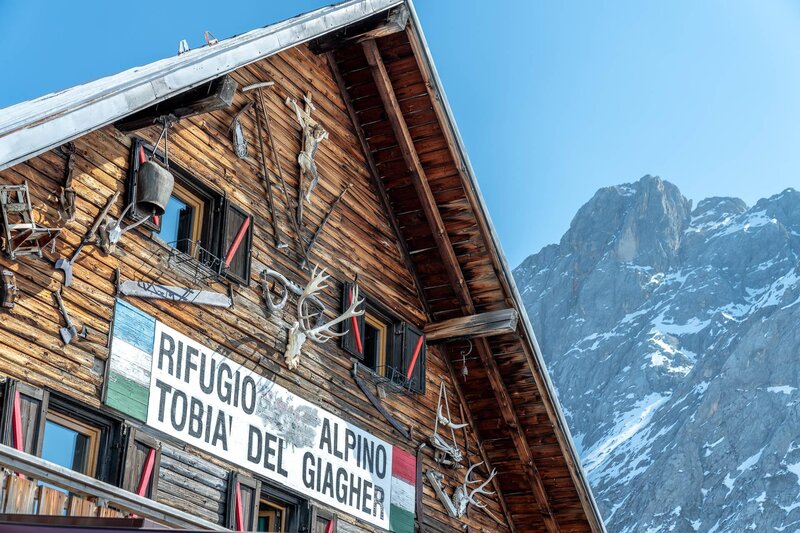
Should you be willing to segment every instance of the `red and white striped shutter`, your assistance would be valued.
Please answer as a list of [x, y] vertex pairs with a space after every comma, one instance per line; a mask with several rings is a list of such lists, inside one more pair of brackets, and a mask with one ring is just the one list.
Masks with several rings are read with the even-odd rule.
[[[344, 350], [358, 359], [363, 361], [364, 355], [364, 315], [354, 317], [342, 324], [342, 331], [348, 331], [345, 335], [341, 337], [341, 345]], [[345, 281], [342, 296], [342, 311], [347, 310], [353, 301], [355, 284]], [[359, 286], [360, 298], [364, 298], [364, 295]]]

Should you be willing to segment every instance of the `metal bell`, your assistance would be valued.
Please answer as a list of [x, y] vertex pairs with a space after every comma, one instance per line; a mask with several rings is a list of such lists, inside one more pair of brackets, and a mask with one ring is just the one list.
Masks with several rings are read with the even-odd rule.
[[137, 195], [137, 208], [140, 212], [160, 216], [164, 214], [168, 202], [172, 194], [174, 183], [174, 178], [168, 170], [154, 161], [145, 161], [139, 168], [138, 172]]

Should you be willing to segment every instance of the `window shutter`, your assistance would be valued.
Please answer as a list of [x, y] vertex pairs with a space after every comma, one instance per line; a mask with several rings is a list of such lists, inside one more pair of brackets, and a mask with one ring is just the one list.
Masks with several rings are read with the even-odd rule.
[[125, 450], [124, 469], [123, 473], [122, 488], [134, 493], [151, 499], [155, 499], [158, 484], [161, 455], [161, 442], [135, 428], [130, 427], [128, 432], [127, 443]]
[[220, 259], [227, 264], [227, 277], [243, 285], [249, 285], [250, 279], [251, 247], [252, 242], [253, 222], [252, 217], [238, 207], [225, 200], [223, 207], [223, 231], [220, 250]]
[[336, 516], [325, 510], [315, 506], [313, 510], [312, 526], [311, 533], [336, 533], [337, 529], [337, 523]]
[[259, 508], [260, 492], [260, 481], [238, 473], [231, 473], [229, 479], [226, 527], [235, 531], [254, 531], [256, 527]]
[[3, 396], [3, 443], [33, 455], [40, 455], [49, 400], [49, 393], [41, 389], [8, 379], [5, 386]]
[[420, 330], [409, 323], [404, 324], [402, 358], [402, 370], [411, 390], [420, 393], [424, 393], [425, 389], [426, 351], [426, 345], [424, 333]]
[[[341, 345], [344, 350], [358, 359], [363, 360], [364, 356], [363, 352], [364, 328], [364, 315], [354, 317], [342, 324], [342, 331], [347, 331], [347, 333], [341, 337]], [[355, 284], [345, 281], [342, 296], [342, 311], [348, 309], [351, 304], [354, 293]], [[358, 297], [363, 298], [363, 293]]]

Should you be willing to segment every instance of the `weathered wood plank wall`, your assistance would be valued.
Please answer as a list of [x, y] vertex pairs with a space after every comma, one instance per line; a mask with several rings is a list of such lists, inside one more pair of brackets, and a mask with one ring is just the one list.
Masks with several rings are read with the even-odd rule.
[[[448, 368], [438, 348], [428, 351], [427, 394], [388, 393], [384, 404], [404, 424], [413, 427], [411, 443], [399, 437], [358, 391], [350, 375], [351, 361], [333, 340], [322, 346], [310, 346], [297, 371], [288, 371], [282, 360], [287, 330], [296, 312], [291, 302], [281, 315], [266, 318], [257, 278], [266, 266], [282, 272], [301, 285], [309, 274], [300, 271], [297, 250], [277, 251], [273, 246], [271, 215], [259, 176], [258, 144], [252, 113], [240, 117], [251, 146], [246, 160], [237, 159], [232, 150], [228, 128], [233, 116], [254, 95], [238, 93], [231, 109], [194, 117], [178, 123], [170, 134], [170, 159], [221, 191], [255, 217], [250, 287], [237, 288], [234, 309], [220, 310], [156, 300], [129, 299], [132, 304], [174, 328], [246, 365], [313, 403], [412, 453], [433, 431], [438, 385], [444, 379], [452, 402], [456, 401]], [[315, 56], [303, 45], [235, 71], [232, 76], [242, 86], [271, 79], [277, 83], [265, 92], [276, 146], [294, 205], [297, 199], [300, 132], [292, 111], [283, 103], [287, 95], [299, 99], [309, 91], [317, 108], [313, 115], [331, 134], [315, 155], [321, 179], [314, 193], [314, 203], [305, 207], [305, 235], [308, 239], [324, 216], [329, 205], [347, 184], [352, 184], [311, 255], [311, 262], [325, 266], [338, 282], [358, 277], [363, 288], [401, 318], [423, 327], [426, 317], [409, 271], [368, 170], [355, 130], [325, 56]], [[46, 261], [28, 257], [14, 263], [0, 258], [0, 265], [15, 271], [21, 293], [16, 308], [0, 315], [0, 357], [3, 374], [35, 385], [47, 387], [99, 408], [115, 292], [114, 271], [119, 268], [124, 279], [146, 279], [172, 285], [187, 285], [176, 273], [164, 270], [166, 250], [141, 229], [124, 236], [115, 255], [105, 256], [89, 245], [74, 265], [74, 284], [64, 291], [64, 301], [75, 322], [92, 328], [89, 339], [63, 347], [59, 339], [60, 316], [50, 294], [60, 286], [61, 276]], [[132, 137], [108, 126], [77, 140], [74, 185], [78, 195], [76, 220], [63, 231], [54, 256], [69, 256], [112, 192], [124, 189]], [[200, 453], [168, 445], [164, 447], [157, 499], [219, 523], [224, 517], [226, 475], [235, 468]], [[57, 226], [56, 196], [63, 174], [64, 159], [55, 150], [0, 173], [2, 183], [29, 182], [37, 217], [44, 225]], [[506, 530], [483, 512], [473, 508], [461, 522], [448, 517], [426, 480], [424, 484], [425, 524], [430, 531], [446, 531], [467, 524], [477, 530]], [[294, 236], [288, 217], [294, 215], [282, 193], [277, 179], [273, 179], [278, 224], [289, 240]], [[331, 317], [340, 307], [339, 286], [332, 287], [321, 296]], [[158, 138], [159, 128], [149, 128], [135, 133], [152, 144]], [[480, 462], [475, 440], [469, 437], [471, 461]], [[425, 470], [434, 466], [430, 445], [425, 450]], [[498, 503], [488, 501], [491, 514], [503, 517]], [[110, 213], [117, 217], [124, 207], [120, 200]], [[266, 158], [273, 169], [268, 144]], [[456, 480], [464, 472], [445, 476]], [[448, 493], [456, 487], [448, 482]]]

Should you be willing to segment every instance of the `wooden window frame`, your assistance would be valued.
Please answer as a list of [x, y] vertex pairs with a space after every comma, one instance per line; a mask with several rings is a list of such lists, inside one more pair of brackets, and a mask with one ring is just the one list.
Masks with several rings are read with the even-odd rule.
[[384, 316], [376, 311], [374, 306], [367, 304], [364, 315], [365, 331], [365, 338], [367, 325], [378, 331], [379, 337], [379, 344], [377, 353], [375, 359], [375, 364], [374, 368], [365, 364], [364, 367], [372, 371], [381, 376], [386, 377], [386, 373], [388, 368], [388, 359], [393, 350], [389, 347], [390, 339], [390, 334], [394, 329], [392, 322], [386, 320]]
[[2, 442], [13, 447], [12, 421], [14, 404], [14, 398], [16, 392], [34, 399], [40, 401], [40, 410], [38, 414], [39, 418], [37, 421], [36, 434], [33, 444], [34, 444], [33, 455], [39, 456], [41, 452], [49, 400], [49, 392], [45, 390], [11, 379], [7, 379], [4, 389], [2, 416]]
[[74, 427], [89, 427], [99, 430], [97, 451], [94, 462], [89, 465], [95, 479], [117, 485], [120, 477], [122, 426], [122, 420], [105, 412], [84, 405], [74, 400], [31, 385], [14, 380], [8, 379], [5, 385], [2, 410], [2, 431], [3, 443], [13, 446], [13, 437], [11, 433], [14, 392], [18, 391], [24, 395], [40, 401], [34, 447], [31, 454], [41, 458], [46, 421], [53, 418], [67, 419], [75, 423]]
[[[86, 437], [90, 440], [86, 458], [86, 470], [80, 473], [87, 475], [91, 477], [95, 477], [99, 460], [99, 447], [102, 434], [102, 429], [91, 425], [58, 411], [48, 410], [45, 416], [45, 423], [49, 421], [66, 428]], [[40, 456], [42, 451], [40, 448]]]
[[314, 528], [319, 518], [333, 523], [332, 533], [337, 533], [338, 529], [338, 515], [337, 515], [330, 511], [322, 508], [317, 505], [313, 505], [311, 511], [310, 532], [315, 533]]
[[[194, 207], [197, 199], [202, 207], [193, 220], [192, 239], [195, 244], [198, 240], [201, 247], [220, 261], [224, 261], [228, 245], [225, 241], [225, 231], [228, 210], [232, 209], [250, 218], [250, 225], [241, 246], [246, 250], [246, 271], [241, 275], [225, 271], [225, 278], [240, 285], [249, 286], [252, 263], [253, 216], [242, 207], [235, 205], [229, 201], [225, 193], [210, 185], [208, 181], [196, 176], [179, 165], [170, 158], [169, 169], [175, 179], [173, 194]], [[132, 142], [126, 185], [126, 205], [134, 204], [127, 216], [135, 222], [145, 215], [136, 210], [135, 201], [137, 196], [139, 160], [139, 153], [142, 148], [149, 157], [154, 147], [140, 138], [134, 138]], [[159, 236], [160, 226], [150, 219], [141, 226], [151, 231], [151, 237], [165, 243]], [[156, 149], [155, 158], [163, 164], [165, 157], [162, 151]], [[195, 257], [194, 243], [186, 253]], [[186, 202], [187, 198], [194, 201]]]
[[183, 183], [176, 181], [174, 185], [172, 196], [177, 197], [187, 205], [192, 208], [192, 220], [189, 238], [190, 243], [189, 250], [190, 255], [194, 255], [194, 246], [199, 242], [202, 247], [203, 243], [203, 232], [207, 205], [207, 201], [188, 189]]

